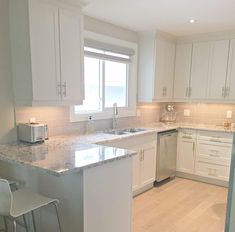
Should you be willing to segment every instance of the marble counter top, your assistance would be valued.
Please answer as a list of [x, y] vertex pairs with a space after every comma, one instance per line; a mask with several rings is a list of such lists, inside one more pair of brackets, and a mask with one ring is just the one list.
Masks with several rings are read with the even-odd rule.
[[102, 146], [89, 143], [91, 139], [97, 139], [104, 136], [98, 135], [96, 136], [92, 135], [88, 136], [76, 136], [72, 135], [66, 136], [58, 136], [50, 138], [49, 140], [41, 144], [36, 144], [32, 145], [24, 143], [0, 144], [0, 160], [1, 160], [15, 164], [19, 164], [41, 169], [58, 176], [74, 172], [78, 172], [88, 168], [94, 167], [108, 162], [112, 162], [126, 157], [133, 156], [137, 152], [128, 150]]
[[191, 129], [200, 130], [220, 132], [233, 133], [235, 132], [235, 130], [231, 129], [225, 129], [221, 124], [221, 126], [216, 125], [204, 124], [198, 124], [180, 123], [175, 123], [168, 125], [167, 125], [163, 123], [154, 123], [152, 124], [148, 124], [150, 125], [146, 126], [147, 128], [154, 129], [158, 132], [164, 131], [172, 129]]
[[221, 126], [190, 124], [180, 123], [168, 125], [161, 123], [156, 123], [141, 127], [147, 130], [140, 132], [131, 134], [119, 135], [115, 135], [99, 132], [88, 135], [82, 135], [72, 134], [52, 137], [47, 141], [41, 144], [37, 144], [33, 145], [25, 143], [0, 144], [0, 160], [17, 164], [25, 165], [36, 168], [42, 169], [54, 175], [61, 175], [73, 172], [78, 172], [84, 169], [110, 162], [130, 156], [136, 155], [136, 151], [128, 151], [128, 150], [102, 146], [96, 144], [99, 143], [113, 140], [122, 139], [132, 136], [143, 135], [147, 133], [154, 133], [168, 130], [181, 128], [202, 130], [224, 132], [231, 133], [235, 130], [226, 130]]

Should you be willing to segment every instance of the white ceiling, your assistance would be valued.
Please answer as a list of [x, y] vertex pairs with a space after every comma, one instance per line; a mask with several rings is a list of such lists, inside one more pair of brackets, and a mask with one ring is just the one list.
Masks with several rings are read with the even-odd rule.
[[[215, 32], [231, 30], [235, 30], [235, 0], [85, 0], [87, 4], [84, 8], [84, 13], [87, 15], [130, 29], [137, 31], [152, 30], [158, 29], [178, 36], [188, 35], [200, 33]], [[192, 18], [198, 20], [196, 24], [189, 24], [188, 21]]]

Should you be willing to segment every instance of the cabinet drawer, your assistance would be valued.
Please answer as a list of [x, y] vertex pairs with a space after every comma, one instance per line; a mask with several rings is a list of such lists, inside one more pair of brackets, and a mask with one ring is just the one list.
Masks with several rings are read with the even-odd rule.
[[196, 162], [196, 174], [201, 176], [213, 178], [221, 180], [228, 181], [229, 179], [229, 172], [230, 170], [229, 165], [223, 165], [213, 164], [206, 162], [200, 161], [200, 160]]
[[202, 142], [198, 142], [198, 146], [197, 147], [198, 149], [197, 156], [203, 157], [209, 159], [227, 162], [230, 162], [231, 158], [232, 146], [227, 144], [222, 144], [218, 145], [212, 142], [210, 143], [200, 141]]
[[232, 144], [233, 139], [233, 135], [232, 133], [222, 132], [205, 131], [199, 131], [198, 134], [198, 140], [208, 141], [220, 143], [227, 143]]

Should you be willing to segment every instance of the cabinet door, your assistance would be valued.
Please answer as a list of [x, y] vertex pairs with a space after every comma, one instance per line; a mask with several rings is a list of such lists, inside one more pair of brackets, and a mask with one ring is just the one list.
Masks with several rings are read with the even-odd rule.
[[84, 96], [83, 59], [83, 53], [82, 30], [82, 17], [80, 12], [74, 10], [66, 9], [59, 9], [60, 40], [61, 65], [61, 72], [62, 92], [63, 100], [71, 102], [78, 104], [82, 103]]
[[230, 41], [229, 62], [228, 66], [227, 81], [226, 85], [227, 89], [227, 99], [231, 100], [235, 100], [235, 87], [234, 89], [235, 83], [235, 39], [234, 39]]
[[176, 55], [175, 70], [174, 89], [174, 98], [177, 99], [187, 99], [188, 97], [189, 86], [191, 70], [192, 50], [192, 44], [178, 44], [176, 47]]
[[132, 187], [133, 191], [138, 190], [140, 186], [140, 166], [141, 158], [141, 154], [139, 151], [138, 154], [133, 157], [133, 180]]
[[60, 100], [60, 95], [58, 91], [57, 86], [60, 81], [59, 49], [58, 32], [58, 8], [53, 5], [48, 4], [44, 2], [36, 0], [32, 0], [29, 4], [30, 30], [31, 61], [32, 69], [33, 101], [53, 101]]
[[195, 141], [191, 139], [187, 139], [180, 138], [178, 139], [178, 143], [177, 162], [177, 171], [188, 173], [194, 173], [195, 159]]
[[141, 185], [142, 187], [152, 183], [155, 181], [156, 175], [156, 146], [152, 144], [151, 146], [147, 147], [142, 150], [142, 154], [141, 171]]
[[173, 95], [173, 88], [174, 72], [175, 50], [175, 44], [172, 42], [160, 38], [156, 38], [156, 54], [155, 85], [155, 97], [153, 97], [157, 100], [167, 99], [171, 99]]
[[208, 42], [199, 42], [201, 43], [197, 43], [193, 44], [192, 66], [191, 74], [190, 93], [190, 97], [193, 99], [205, 99], [207, 94], [208, 84], [209, 61], [210, 57], [210, 48], [211, 44]]
[[223, 99], [225, 96], [225, 86], [227, 70], [228, 63], [229, 45], [229, 40], [223, 40], [219, 41], [216, 41], [211, 43], [210, 67], [209, 76], [209, 85], [208, 94], [207, 98], [212, 99]]

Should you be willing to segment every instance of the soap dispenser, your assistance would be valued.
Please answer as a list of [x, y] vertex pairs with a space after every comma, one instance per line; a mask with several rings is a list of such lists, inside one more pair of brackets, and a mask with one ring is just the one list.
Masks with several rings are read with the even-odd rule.
[[89, 134], [93, 132], [94, 130], [94, 121], [92, 120], [92, 116], [89, 116], [88, 119], [86, 127], [86, 133]]

